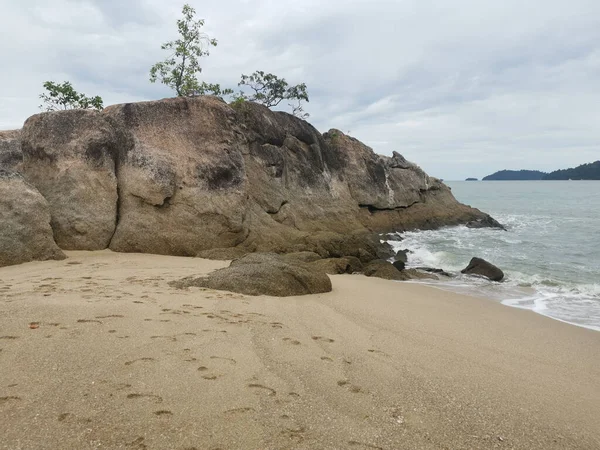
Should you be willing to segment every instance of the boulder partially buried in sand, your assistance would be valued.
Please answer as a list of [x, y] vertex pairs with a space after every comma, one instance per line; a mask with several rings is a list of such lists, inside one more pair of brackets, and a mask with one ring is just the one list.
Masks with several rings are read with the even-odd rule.
[[265, 295], [281, 297], [330, 292], [332, 288], [331, 281], [325, 273], [312, 269], [302, 262], [290, 260], [273, 253], [254, 253], [233, 261], [229, 267], [215, 271], [205, 277], [194, 278], [190, 277], [170, 283], [174, 287], [182, 288], [194, 286], [239, 293], [249, 295]]
[[11, 171], [0, 169], [0, 216], [3, 224], [0, 233], [0, 267], [37, 260], [60, 260], [66, 257], [55, 243], [50, 225], [50, 215], [48, 203], [34, 187], [25, 182], [21, 175]]
[[366, 276], [398, 281], [405, 281], [419, 279], [438, 279], [436, 275], [421, 272], [415, 269], [398, 270], [396, 266], [388, 261], [382, 260], [373, 260], [364, 268], [363, 273]]
[[485, 277], [493, 281], [502, 281], [504, 277], [503, 271], [494, 265], [481, 258], [474, 257], [466, 268], [461, 271], [461, 273], [466, 274], [473, 275], [477, 275]]

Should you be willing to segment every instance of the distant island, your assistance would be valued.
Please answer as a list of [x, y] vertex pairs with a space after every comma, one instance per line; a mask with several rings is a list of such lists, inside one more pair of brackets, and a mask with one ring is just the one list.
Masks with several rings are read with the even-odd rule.
[[476, 178], [468, 178], [464, 181], [480, 181]]
[[501, 170], [491, 175], [484, 177], [482, 181], [504, 181], [541, 180], [548, 174], [544, 172], [533, 170]]
[[549, 173], [533, 170], [502, 170], [483, 178], [482, 181], [513, 181], [536, 180], [600, 180], [600, 160], [591, 163], [585, 164], [572, 168], [559, 170]]
[[599, 160], [592, 163], [584, 164], [577, 167], [562, 170], [558, 170], [550, 173], [543, 178], [545, 180], [600, 180], [600, 160]]

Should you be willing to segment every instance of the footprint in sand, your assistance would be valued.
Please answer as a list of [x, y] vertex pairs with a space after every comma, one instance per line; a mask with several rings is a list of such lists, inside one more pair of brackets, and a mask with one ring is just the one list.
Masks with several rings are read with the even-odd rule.
[[96, 316], [96, 319], [100, 319], [115, 318], [124, 318], [124, 316], [123, 315], [113, 314], [112, 315], [98, 316]]
[[131, 393], [129, 394], [128, 394], [126, 398], [129, 399], [143, 399], [145, 398], [154, 400], [157, 403], [162, 403], [164, 399], [160, 396], [155, 394], [153, 394]]
[[101, 324], [103, 323], [99, 320], [89, 319], [81, 319], [77, 320], [77, 323], [96, 323]]
[[320, 336], [312, 336], [312, 339], [316, 341], [320, 341], [330, 343], [332, 343], [336, 341], [333, 339]]
[[387, 357], [390, 357], [390, 355], [382, 351], [375, 349], [368, 349], [368, 352], [371, 353], [380, 354]]
[[145, 357], [134, 360], [125, 362], [124, 364], [127, 366], [131, 365], [137, 362], [151, 362], [155, 361], [155, 359], [150, 357]]
[[145, 439], [144, 437], [139, 437], [134, 440], [131, 442], [125, 444], [129, 448], [133, 448], [139, 450], [144, 450], [148, 448], [146, 444], [144, 443]]
[[172, 416], [173, 414], [171, 411], [167, 410], [158, 410], [160, 411], [155, 411], [154, 414], [158, 416]]
[[383, 450], [383, 448], [378, 446], [353, 440], [352, 440], [347, 443], [352, 447], [359, 447], [377, 450]]
[[23, 400], [19, 397], [17, 396], [4, 396], [0, 397], [0, 405], [13, 401], [19, 401]]
[[249, 384], [248, 385], [249, 388], [253, 388], [265, 391], [267, 392], [269, 396], [274, 396], [277, 394], [275, 390], [269, 387], [265, 386], [261, 384], [253, 383]]
[[289, 343], [293, 345], [300, 345], [301, 343], [300, 341], [292, 339], [293, 338], [285, 337], [287, 338], [283, 338], [282, 340]]
[[83, 424], [88, 424], [92, 422], [92, 420], [88, 418], [80, 418], [78, 419], [74, 414], [68, 413], [63, 413], [58, 416], [58, 421], [61, 422], [77, 422]]
[[242, 407], [240, 408], [236, 408], [228, 410], [225, 411], [224, 414], [229, 415], [241, 414], [245, 413], [256, 412], [255, 408], [249, 407]]
[[210, 359], [217, 360], [222, 360], [227, 361], [235, 365], [237, 364], [237, 361], [235, 359], [231, 358], [215, 356], [211, 356]]
[[324, 361], [331, 362], [333, 362], [333, 359], [329, 357], [325, 356], [322, 356], [320, 359]]
[[349, 381], [345, 380], [341, 380], [337, 382], [337, 385], [341, 387], [347, 387], [350, 392], [354, 393], [358, 393], [362, 392], [362, 389], [358, 386], [350, 384]]

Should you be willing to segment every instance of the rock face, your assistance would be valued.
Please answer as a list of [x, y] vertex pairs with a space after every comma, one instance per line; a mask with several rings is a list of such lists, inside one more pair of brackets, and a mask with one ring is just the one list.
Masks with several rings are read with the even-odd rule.
[[21, 148], [20, 130], [11, 130], [7, 131], [0, 131], [0, 170], [11, 171], [18, 171], [23, 159]]
[[461, 273], [466, 274], [473, 275], [477, 275], [485, 277], [493, 281], [502, 281], [504, 277], [503, 271], [494, 265], [481, 258], [474, 257], [466, 268], [461, 271]]
[[37, 260], [64, 259], [66, 257], [53, 240], [52, 230], [50, 226], [50, 216], [48, 203], [34, 187], [25, 182], [21, 175], [0, 168], [0, 215], [2, 226], [0, 234], [0, 267]]
[[134, 146], [121, 154], [119, 169], [119, 222], [110, 246], [115, 251], [194, 256], [203, 250], [219, 247], [224, 248], [236, 246], [245, 240], [249, 231], [245, 221], [249, 211], [246, 170], [243, 155], [245, 140], [236, 123], [236, 112], [217, 98], [209, 97], [196, 100], [179, 98], [153, 102], [112, 106], [105, 110], [105, 114], [132, 134]]
[[254, 253], [233, 261], [229, 267], [213, 272], [206, 277], [185, 279], [171, 284], [180, 288], [195, 286], [240, 293], [248, 295], [266, 295], [282, 297], [330, 292], [332, 288], [331, 281], [325, 273], [310, 268], [304, 263], [292, 260], [276, 254], [268, 253]]
[[99, 112], [85, 110], [69, 110], [35, 115], [26, 120], [21, 136], [23, 156], [22, 172], [29, 183], [35, 186], [49, 203], [52, 219], [51, 223], [55, 240], [61, 248], [71, 250], [95, 250], [107, 248], [115, 231], [117, 215], [117, 182], [115, 164], [117, 154], [127, 149], [127, 141], [114, 124]]
[[364, 264], [374, 259], [391, 257], [390, 250], [380, 243], [375, 233], [444, 226], [470, 222], [490, 226], [496, 225], [487, 214], [456, 202], [449, 188], [395, 152], [391, 157], [376, 155], [369, 147], [335, 129], [323, 134], [306, 122], [283, 112], [274, 112], [258, 104], [246, 102], [232, 107], [216, 97], [194, 97], [110, 106], [101, 113], [79, 110], [38, 114], [28, 119], [22, 131], [0, 133], [0, 162], [20, 172], [48, 200], [54, 237], [61, 249], [85, 250], [110, 248], [115, 251], [194, 256], [233, 257], [253, 252], [314, 252], [322, 258], [356, 257]]

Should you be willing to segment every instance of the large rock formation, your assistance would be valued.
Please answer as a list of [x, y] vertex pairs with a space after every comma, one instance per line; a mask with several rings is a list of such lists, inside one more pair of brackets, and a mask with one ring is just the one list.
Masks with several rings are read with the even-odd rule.
[[[388, 258], [377, 239], [371, 233], [435, 227], [471, 222], [493, 224], [486, 214], [456, 202], [448, 187], [396, 153], [391, 157], [376, 155], [369, 147], [334, 129], [323, 135], [303, 120], [246, 101], [233, 107], [214, 97], [172, 99], [107, 107], [102, 113], [81, 110], [44, 113], [29, 118], [20, 134], [0, 135], [0, 162], [22, 172], [26, 180], [37, 188], [49, 203], [55, 240], [62, 249], [112, 249], [117, 251], [183, 255], [242, 255], [249, 252], [268, 251], [279, 253], [311, 251], [324, 258], [357, 257], [364, 263], [377, 258]], [[18, 140], [22, 145], [23, 161], [19, 157]]]
[[48, 203], [34, 187], [25, 182], [20, 174], [0, 168], [0, 215], [1, 221], [0, 244], [0, 267], [37, 260], [63, 259], [66, 257], [54, 241], [50, 224], [50, 216]]
[[27, 181], [36, 187], [49, 203], [55, 240], [61, 248], [71, 250], [97, 250], [107, 248], [115, 231], [117, 215], [117, 182], [115, 166], [116, 155], [127, 150], [127, 140], [122, 132], [101, 113], [87, 110], [69, 110], [34, 115], [25, 122], [21, 137], [23, 156], [22, 171]]

